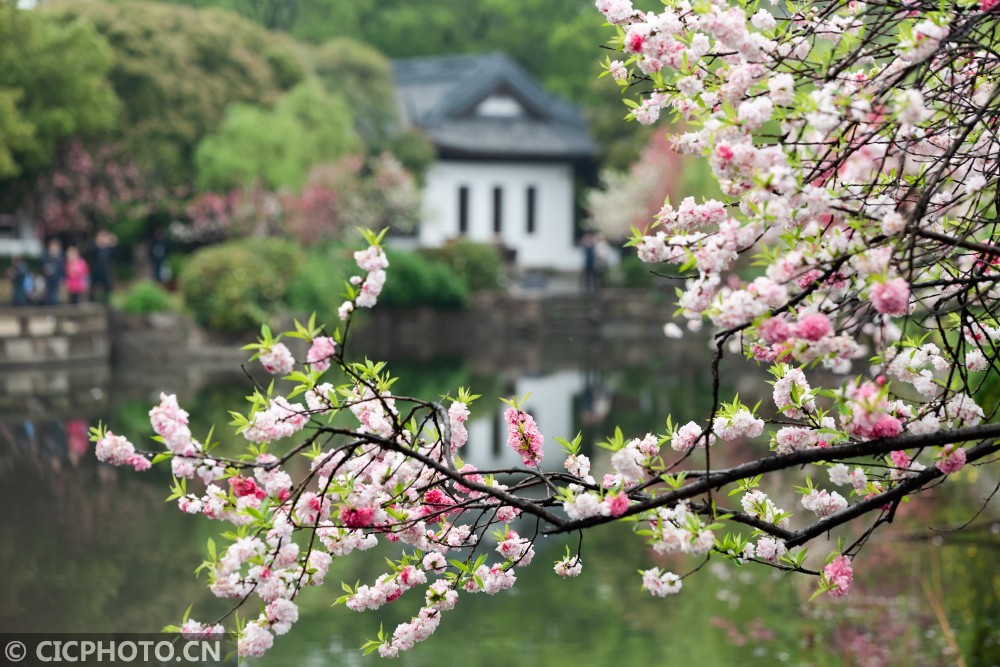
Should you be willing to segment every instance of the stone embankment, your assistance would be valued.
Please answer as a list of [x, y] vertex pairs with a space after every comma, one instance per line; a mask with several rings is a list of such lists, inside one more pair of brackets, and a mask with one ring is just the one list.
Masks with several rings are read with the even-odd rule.
[[46, 364], [89, 364], [108, 360], [111, 350], [108, 309], [103, 304], [89, 304], [36, 307], [14, 307], [0, 308], [0, 367], [35, 366]]
[[[0, 413], [44, 412], [66, 404], [95, 407], [102, 404], [115, 367], [116, 382], [130, 385], [117, 388], [135, 396], [154, 396], [156, 387], [186, 386], [217, 374], [238, 373], [250, 354], [239, 348], [255, 339], [255, 331], [239, 335], [208, 334], [184, 315], [166, 313], [142, 316], [124, 315], [96, 303], [75, 306], [0, 308]], [[391, 309], [381, 307], [361, 312], [351, 332], [352, 355], [383, 359], [424, 361], [439, 358], [461, 358], [481, 368], [539, 367], [583, 357], [600, 367], [639, 362], [659, 344], [666, 344], [662, 325], [671, 318], [672, 307], [661, 291], [607, 289], [592, 295], [535, 295], [479, 294], [467, 310], [437, 311], [429, 308]], [[301, 341], [289, 341], [298, 359], [306, 352]], [[275, 332], [291, 327], [291, 320], [270, 323]], [[249, 373], [260, 369], [248, 364]]]

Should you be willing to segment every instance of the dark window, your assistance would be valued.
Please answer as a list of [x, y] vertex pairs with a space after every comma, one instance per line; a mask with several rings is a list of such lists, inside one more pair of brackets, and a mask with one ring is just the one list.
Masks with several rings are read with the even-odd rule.
[[459, 188], [459, 233], [464, 235], [468, 233], [469, 225], [469, 189], [466, 185]]
[[528, 234], [533, 234], [536, 230], [536, 189], [533, 185], [527, 188], [526, 207], [527, 207], [526, 216], [526, 228]]
[[493, 222], [493, 226], [495, 234], [501, 234], [502, 230], [502, 206], [503, 196], [502, 188], [496, 186], [493, 191], [493, 205], [494, 209]]

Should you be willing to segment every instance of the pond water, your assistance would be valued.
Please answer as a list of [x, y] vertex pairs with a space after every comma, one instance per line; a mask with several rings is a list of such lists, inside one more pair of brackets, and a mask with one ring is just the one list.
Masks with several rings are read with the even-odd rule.
[[[809, 599], [815, 583], [802, 577], [790, 579], [759, 567], [734, 568], [714, 561], [685, 583], [682, 594], [661, 600], [641, 592], [637, 570], [659, 565], [681, 573], [699, 564], [691, 559], [660, 560], [626, 527], [609, 527], [588, 533], [583, 543], [584, 575], [564, 582], [550, 571], [567, 541], [554, 537], [541, 540], [534, 564], [520, 571], [515, 589], [493, 597], [465, 595], [432, 638], [397, 661], [404, 665], [660, 665], [1000, 665], [1000, 571], [997, 567], [1000, 525], [991, 507], [962, 533], [934, 533], [927, 528], [957, 526], [970, 519], [995, 482], [973, 467], [954, 481], [906, 506], [898, 520], [855, 560], [855, 589], [846, 600]], [[0, 395], [0, 601], [0, 630], [8, 632], [149, 632], [178, 621], [192, 601], [196, 618], [208, 620], [227, 610], [192, 574], [218, 524], [185, 516], [164, 501], [169, 475], [160, 469], [140, 475], [98, 464], [86, 439], [86, 427], [101, 419], [139, 444], [150, 434], [146, 414], [161, 389], [177, 393], [198, 436], [213, 422], [226, 431], [227, 412], [247, 395], [251, 380], [239, 372], [179, 367], [168, 369], [112, 368], [6, 377], [6, 395]], [[602, 451], [592, 446], [619, 425], [629, 437], [659, 430], [668, 411], [684, 422], [707, 408], [706, 349], [702, 342], [612, 346], [606, 341], [561, 341], [517, 344], [501, 366], [489, 354], [464, 360], [390, 361], [404, 394], [434, 397], [465, 384], [484, 396], [474, 410], [465, 458], [483, 468], [516, 463], [503, 444], [499, 403], [491, 398], [533, 392], [528, 404], [549, 439], [581, 433], [598, 472], [608, 465]], [[335, 561], [326, 586], [302, 594], [300, 620], [257, 665], [376, 665], [381, 658], [362, 655], [358, 647], [384, 624], [388, 631], [415, 612], [420, 600], [404, 598], [377, 613], [359, 614], [332, 603], [341, 593], [338, 581], [369, 583], [382, 573], [388, 547]], [[741, 379], [723, 391], [750, 398], [761, 384], [749, 377], [727, 374]], [[787, 489], [767, 489], [790, 510], [797, 499]], [[733, 460], [762, 453], [757, 445], [734, 449]], [[837, 547], [835, 537], [816, 548], [818, 559]], [[550, 465], [562, 463], [556, 451], [547, 449]]]

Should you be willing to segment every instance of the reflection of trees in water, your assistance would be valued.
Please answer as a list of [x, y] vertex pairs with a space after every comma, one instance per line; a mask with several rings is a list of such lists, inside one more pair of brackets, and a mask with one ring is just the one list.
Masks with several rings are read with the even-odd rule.
[[[791, 663], [815, 665], [872, 664], [943, 665], [953, 662], [941, 653], [948, 642], [922, 582], [927, 580], [970, 665], [1000, 665], [1000, 578], [994, 565], [996, 534], [973, 530], [979, 541], [934, 547], [922, 543], [893, 543], [865, 551], [856, 568], [856, 593], [843, 601], [818, 600], [808, 604], [808, 581], [792, 587], [764, 572], [725, 571], [724, 578], [703, 577], [668, 602], [640, 593], [634, 571], [660, 562], [624, 527], [610, 527], [589, 533], [584, 545], [585, 572], [579, 581], [566, 582], [553, 575], [550, 566], [563, 549], [555, 538], [519, 576], [523, 581], [503, 602], [466, 595], [414, 660], [507, 666], [513, 644], [524, 661], [534, 665], [613, 664], [774, 664], [786, 652]], [[165, 470], [136, 475], [97, 464], [88, 452], [81, 456], [80, 423], [102, 419], [140, 444], [149, 441], [148, 411], [161, 389], [177, 393], [199, 435], [215, 421], [226, 436], [227, 410], [239, 405], [251, 384], [240, 372], [217, 375], [178, 370], [167, 377], [141, 370], [117, 371], [108, 387], [107, 401], [85, 412], [52, 412], [27, 422], [21, 414], [0, 418], [0, 498], [10, 517], [0, 527], [0, 566], [11, 575], [0, 580], [0, 626], [10, 630], [152, 630], [179, 619], [188, 603], [195, 600], [195, 615], [206, 619], [215, 601], [191, 572], [201, 559], [204, 541], [218, 525], [181, 515], [173, 504], [163, 504], [168, 478]], [[389, 368], [400, 377], [398, 393], [434, 397], [463, 385], [484, 396], [473, 409], [473, 419], [497, 416], [496, 396], [515, 394], [522, 379], [577, 373], [576, 390], [558, 398], [574, 417], [568, 434], [583, 431], [586, 443], [602, 440], [620, 423], [628, 438], [663, 429], [662, 416], [670, 412], [685, 420], [703, 414], [710, 386], [699, 370], [706, 351], [703, 341], [689, 340], [680, 344], [615, 346], [604, 344], [528, 346], [499, 365], [491, 357], [416, 363], [392, 360]], [[355, 654], [358, 640], [408, 618], [415, 608], [405, 597], [376, 616], [327, 607], [340, 594], [335, 580], [370, 582], [385, 570], [380, 554], [336, 561], [326, 588], [306, 591], [296, 632], [281, 638], [264, 664], [302, 665], [308, 655], [329, 663]], [[969, 503], [949, 493], [936, 500], [933, 491], [902, 506], [896, 520], [900, 535], [928, 533], [927, 526], [956, 526], [969, 519]], [[725, 466], [759, 453], [766, 444], [742, 442], [715, 447], [712, 463]], [[788, 480], [769, 490], [792, 512], [802, 512]], [[989, 480], [964, 471], [969, 497], [986, 497]], [[557, 447], [546, 448], [553, 465], [562, 465]], [[503, 452], [506, 433], [500, 428], [493, 436]], [[544, 414], [541, 394], [530, 403]], [[675, 570], [695, 564], [668, 561]], [[875, 579], [875, 571], [897, 574]]]
[[158, 631], [165, 623], [180, 617], [189, 601], [207, 597], [203, 585], [190, 577], [202, 542], [191, 537], [204, 530], [205, 521], [181, 515], [174, 505], [162, 502], [170, 476], [156, 471], [141, 477], [114, 469], [80, 453], [80, 420], [39, 420], [0, 424], [0, 500], [7, 517], [0, 527], [0, 567], [7, 575], [0, 579], [0, 626], [7, 631]]

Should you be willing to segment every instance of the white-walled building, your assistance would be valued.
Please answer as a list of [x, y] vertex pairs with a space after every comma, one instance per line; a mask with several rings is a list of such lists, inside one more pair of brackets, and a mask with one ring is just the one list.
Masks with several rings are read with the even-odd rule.
[[514, 61], [502, 54], [417, 58], [394, 61], [393, 65], [402, 117], [407, 124], [422, 129], [437, 149], [438, 158], [426, 175], [422, 212], [417, 239], [422, 247], [438, 247], [453, 238], [463, 237], [482, 242], [495, 242], [514, 252], [517, 265], [528, 269], [579, 270], [583, 256], [576, 244], [575, 225], [576, 210], [574, 189], [578, 173], [590, 164], [595, 148], [578, 109], [548, 93]]

